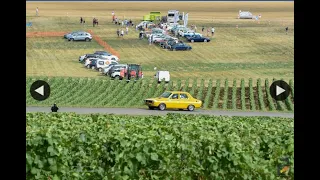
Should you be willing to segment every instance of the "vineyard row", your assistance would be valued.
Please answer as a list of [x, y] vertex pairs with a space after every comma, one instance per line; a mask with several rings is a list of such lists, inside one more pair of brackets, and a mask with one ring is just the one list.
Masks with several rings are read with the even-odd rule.
[[[26, 82], [26, 99], [27, 105], [37, 105], [42, 106], [56, 103], [61, 106], [105, 107], [142, 107], [144, 98], [156, 97], [160, 95], [165, 91], [187, 91], [195, 97], [204, 101], [204, 109], [217, 109], [248, 110], [271, 111], [277, 110], [280, 111], [294, 111], [294, 87], [293, 80], [288, 81], [292, 89], [291, 93], [287, 99], [283, 101], [275, 101], [270, 95], [269, 87], [273, 80], [265, 79], [259, 79], [255, 82], [251, 79], [215, 80], [215, 84], [211, 78], [207, 87], [202, 79], [188, 79], [184, 81], [180, 80], [168, 83], [158, 83], [152, 79], [146, 79], [135, 82], [130, 82], [114, 80], [104, 79], [76, 78], [66, 78], [58, 77], [50, 78], [46, 77], [41, 79], [49, 83], [51, 87], [51, 95], [47, 100], [38, 102], [32, 98], [29, 91], [31, 84], [39, 78], [27, 77]], [[237, 82], [240, 82], [240, 86], [237, 86]]]

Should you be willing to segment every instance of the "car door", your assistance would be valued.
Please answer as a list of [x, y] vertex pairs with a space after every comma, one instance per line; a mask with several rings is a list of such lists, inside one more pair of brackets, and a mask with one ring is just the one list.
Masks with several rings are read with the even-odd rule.
[[185, 93], [180, 93], [179, 96], [179, 105], [181, 108], [182, 109], [186, 109], [190, 103], [190, 97]]
[[168, 99], [167, 103], [166, 104], [166, 108], [170, 109], [179, 108], [179, 94], [177, 93], [173, 93]]
[[105, 62], [103, 60], [99, 60], [97, 64], [97, 68], [99, 68], [105, 66]]
[[84, 35], [83, 33], [82, 33], [78, 33], [77, 38], [76, 40], [80, 41], [85, 40], [83, 39]]

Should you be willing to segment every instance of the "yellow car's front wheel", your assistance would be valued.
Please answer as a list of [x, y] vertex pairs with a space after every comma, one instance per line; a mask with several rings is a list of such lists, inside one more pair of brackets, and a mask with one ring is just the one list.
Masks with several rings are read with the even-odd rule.
[[162, 111], [166, 109], [166, 105], [164, 103], [160, 103], [162, 104], [159, 104], [158, 108], [160, 108], [158, 109]]

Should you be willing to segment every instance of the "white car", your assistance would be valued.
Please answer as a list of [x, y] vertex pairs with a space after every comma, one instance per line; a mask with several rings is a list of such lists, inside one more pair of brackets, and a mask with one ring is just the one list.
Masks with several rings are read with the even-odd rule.
[[200, 36], [200, 37], [204, 36], [200, 33], [191, 32], [189, 33], [183, 33], [182, 37], [183, 35], [183, 37], [194, 36]]
[[153, 37], [153, 42], [161, 40], [167, 37], [165, 36], [167, 35], [156, 35], [154, 36]]
[[112, 79], [120, 77], [120, 72], [121, 68], [116, 68], [116, 70], [115, 68], [110, 76]]
[[193, 30], [183, 29], [179, 31], [179, 35], [182, 36], [184, 36], [184, 34], [194, 33], [194, 31]]
[[113, 55], [100, 55], [101, 58], [104, 59], [117, 61], [121, 61], [120, 60], [117, 56]]
[[111, 68], [112, 67], [116, 64], [110, 64], [108, 65], [102, 69], [101, 74], [107, 75], [108, 72]]

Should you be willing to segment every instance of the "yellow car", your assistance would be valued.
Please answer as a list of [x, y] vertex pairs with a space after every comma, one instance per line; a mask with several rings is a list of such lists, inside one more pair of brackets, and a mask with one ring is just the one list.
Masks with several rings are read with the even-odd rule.
[[194, 98], [187, 92], [175, 91], [165, 91], [160, 97], [154, 98], [149, 98], [144, 100], [145, 104], [151, 109], [158, 108], [162, 111], [166, 109], [178, 109], [180, 110], [187, 109], [192, 112], [195, 108], [200, 108], [202, 105], [202, 101]]

